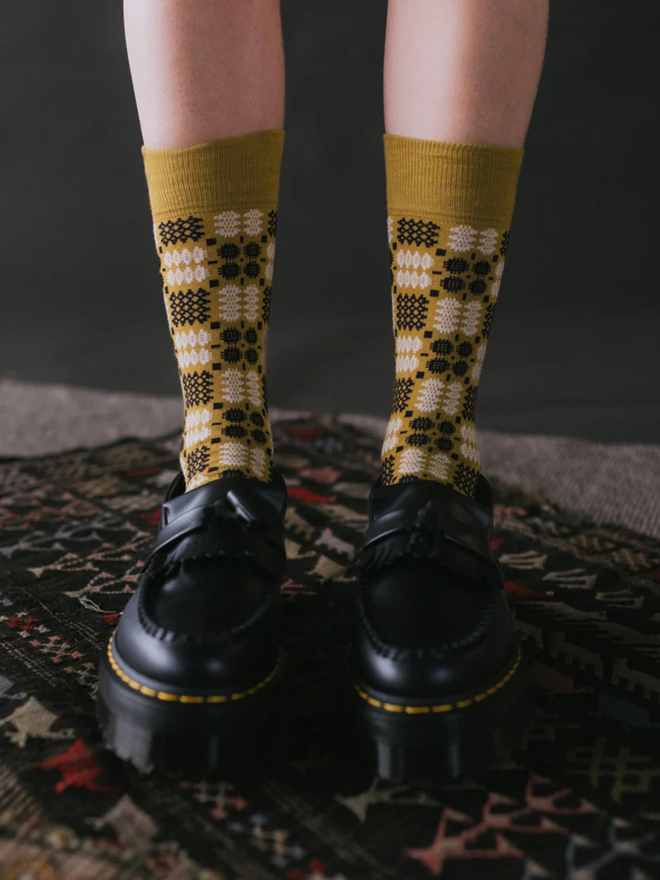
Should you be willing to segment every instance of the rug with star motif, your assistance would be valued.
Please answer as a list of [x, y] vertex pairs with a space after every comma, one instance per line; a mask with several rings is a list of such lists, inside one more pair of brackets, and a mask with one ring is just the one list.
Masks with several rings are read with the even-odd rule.
[[368, 880], [579, 878], [583, 880], [650, 880], [660, 876], [660, 553], [657, 541], [614, 527], [594, 526], [509, 487], [497, 484], [495, 548], [506, 573], [506, 588], [532, 668], [534, 720], [528, 743], [507, 765], [456, 785], [391, 785], [375, 780], [353, 746], [353, 733], [337, 713], [342, 658], [355, 624], [357, 591], [353, 562], [366, 522], [365, 499], [378, 472], [380, 441], [359, 429], [326, 417], [279, 421], [274, 426], [278, 465], [288, 482], [287, 578], [282, 588], [285, 648], [288, 656], [287, 727], [281, 762], [265, 771], [244, 771], [224, 780], [190, 782], [139, 773], [103, 749], [94, 715], [97, 659], [132, 590], [155, 535], [163, 492], [176, 470], [179, 437], [133, 441], [46, 458], [0, 461], [0, 879], [20, 880]]

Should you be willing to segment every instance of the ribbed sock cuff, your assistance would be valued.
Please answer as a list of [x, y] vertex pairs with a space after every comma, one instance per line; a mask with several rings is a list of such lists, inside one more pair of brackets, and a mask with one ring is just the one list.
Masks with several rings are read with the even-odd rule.
[[384, 143], [386, 167], [388, 209], [393, 213], [411, 211], [449, 217], [458, 221], [491, 223], [496, 226], [507, 225], [513, 212], [518, 178], [524, 150], [516, 148], [466, 144], [456, 144], [384, 134]]
[[142, 151], [152, 213], [154, 217], [175, 215], [185, 210], [198, 211], [250, 208], [264, 204], [271, 205], [277, 202], [284, 135], [283, 130], [269, 130], [215, 140], [185, 148], [168, 150], [153, 150], [143, 146]]

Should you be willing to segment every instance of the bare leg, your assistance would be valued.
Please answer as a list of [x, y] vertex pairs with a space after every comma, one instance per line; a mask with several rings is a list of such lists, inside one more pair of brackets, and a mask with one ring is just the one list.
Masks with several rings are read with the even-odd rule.
[[537, 89], [545, 47], [549, 0], [389, 0], [384, 72], [385, 123], [388, 134], [446, 142], [521, 147], [525, 138]]
[[124, 0], [125, 29], [131, 71], [144, 142], [150, 149], [172, 149], [190, 146], [211, 140], [265, 130], [284, 128], [284, 58], [278, 0]]

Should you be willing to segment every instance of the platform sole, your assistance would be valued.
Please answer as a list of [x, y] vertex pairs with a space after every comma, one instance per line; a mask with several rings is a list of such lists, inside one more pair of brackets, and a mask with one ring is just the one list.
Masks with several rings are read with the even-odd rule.
[[179, 774], [189, 778], [206, 777], [241, 769], [266, 760], [277, 737], [280, 697], [284, 660], [282, 654], [276, 667], [263, 680], [243, 690], [219, 692], [197, 691], [182, 694], [140, 682], [127, 673], [114, 653], [111, 640], [100, 661], [97, 717], [106, 747], [122, 759], [142, 770]]
[[519, 649], [515, 657], [499, 675], [480, 689], [438, 702], [402, 702], [400, 698], [371, 692], [352, 679], [351, 701], [358, 728], [373, 748], [377, 773], [383, 779], [394, 782], [435, 779], [449, 781], [472, 775], [506, 761], [514, 749], [523, 743], [529, 727], [529, 706], [526, 658]]

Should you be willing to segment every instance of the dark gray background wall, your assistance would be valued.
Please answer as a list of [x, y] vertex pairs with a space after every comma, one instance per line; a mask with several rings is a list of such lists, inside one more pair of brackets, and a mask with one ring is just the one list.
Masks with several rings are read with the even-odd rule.
[[[547, 59], [527, 146], [505, 278], [480, 393], [479, 425], [495, 429], [580, 435], [603, 440], [660, 441], [660, 250], [658, 132], [658, 6], [645, 0], [553, 0]], [[1, 375], [119, 390], [178, 393], [178, 382], [163, 310], [140, 153], [141, 139], [124, 46], [121, 3], [33, 2], [4, 4], [0, 16], [0, 108], [4, 122], [0, 145]], [[269, 369], [271, 403], [280, 406], [387, 414], [393, 373], [383, 177], [381, 75], [386, 3], [382, 0], [336, 0], [332, 5], [283, 0], [288, 99]]]

